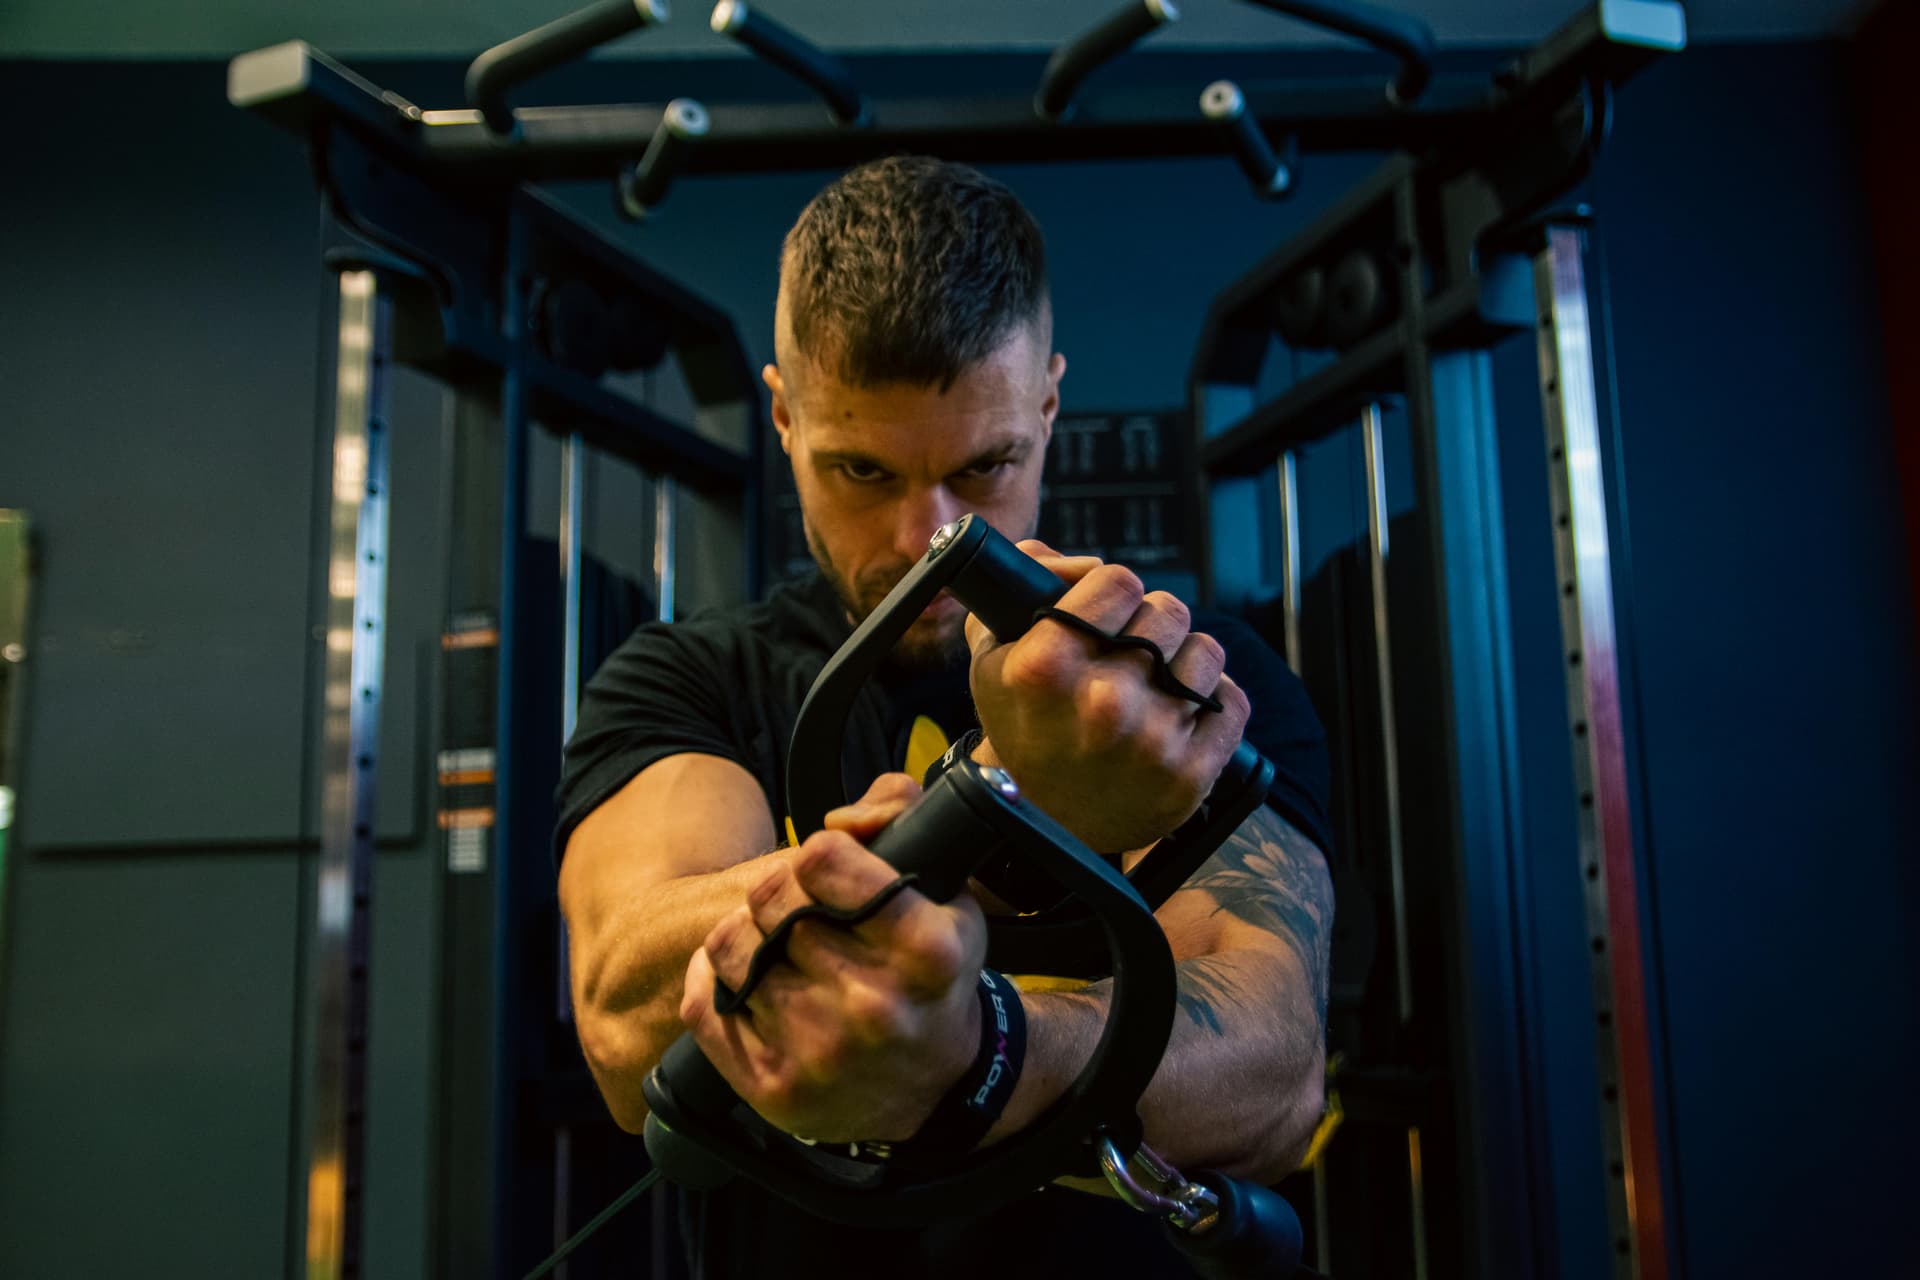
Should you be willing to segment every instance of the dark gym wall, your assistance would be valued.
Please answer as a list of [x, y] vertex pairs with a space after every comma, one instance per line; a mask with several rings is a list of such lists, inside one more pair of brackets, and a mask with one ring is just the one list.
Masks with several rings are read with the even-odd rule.
[[[0, 225], [0, 504], [33, 510], [45, 541], [20, 834], [0, 973], [0, 1273], [79, 1274], [275, 1274], [281, 1265], [297, 898], [289, 839], [297, 827], [318, 287], [311, 182], [293, 140], [226, 107], [219, 64], [0, 65], [0, 110], [17, 122]], [[1920, 1035], [1901, 992], [1914, 968], [1902, 927], [1914, 884], [1899, 801], [1919, 771], [1912, 606], [1900, 550], [1873, 279], [1840, 50], [1832, 45], [1694, 49], [1628, 88], [1604, 176], [1621, 386], [1641, 693], [1689, 1273], [1771, 1275], [1829, 1256], [1867, 1270], [1869, 1241], [1892, 1234], [1894, 1190], [1851, 1173], [1912, 1136], [1869, 1100], [1897, 1098]], [[1161, 408], [1179, 402], [1192, 340], [1209, 295], [1369, 166], [1314, 159], [1295, 205], [1259, 207], [1226, 161], [1005, 171], [1049, 229], [1070, 405]], [[371, 1275], [415, 1274], [424, 1246], [426, 1015], [431, 976], [429, 855], [393, 812], [378, 887]], [[765, 358], [777, 238], [821, 175], [689, 181], [633, 243], [735, 313], [752, 351]], [[789, 93], [748, 63], [590, 65], [540, 88], [555, 101], [702, 94], [716, 100]], [[957, 75], [1030, 84], [1031, 59], [889, 58], [861, 67], [874, 86]], [[458, 100], [458, 66], [373, 65], [373, 78], [436, 105]], [[431, 547], [432, 499], [396, 497], [396, 544]], [[1503, 409], [1537, 414], [1524, 359], [1503, 361]], [[1517, 573], [1547, 572], [1518, 509], [1508, 525]], [[605, 190], [569, 193], [611, 228]], [[435, 610], [424, 588], [409, 604], [424, 636]]]

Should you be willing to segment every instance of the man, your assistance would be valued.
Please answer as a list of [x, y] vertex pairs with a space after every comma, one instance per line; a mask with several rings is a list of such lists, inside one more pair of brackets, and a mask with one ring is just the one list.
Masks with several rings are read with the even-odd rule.
[[[738, 989], [759, 940], [801, 904], [858, 907], [895, 876], [865, 845], [918, 796], [918, 772], [977, 719], [985, 734], [973, 758], [1007, 768], [1030, 798], [1097, 850], [1130, 862], [1195, 810], [1244, 733], [1279, 766], [1270, 801], [1158, 913], [1178, 963], [1180, 1011], [1161, 1067], [1140, 1104], [1147, 1141], [1173, 1162], [1273, 1182], [1296, 1168], [1320, 1114], [1330, 888], [1324, 859], [1326, 762], [1320, 729], [1296, 680], [1247, 628], [1226, 618], [1210, 624], [1229, 644], [1192, 629], [1187, 607], [1119, 567], [1022, 544], [1071, 586], [1059, 605], [1105, 631], [1150, 638], [1183, 684], [1220, 699], [1215, 714], [1159, 691], [1140, 652], [1109, 653], [1052, 620], [1003, 645], [944, 596], [916, 621], [851, 722], [847, 757], [873, 787], [799, 847], [783, 847], [785, 750], [799, 704], [822, 663], [923, 554], [936, 528], [972, 511], [1012, 539], [1031, 538], [1065, 360], [1051, 349], [1051, 316], [1039, 228], [1006, 189], [968, 168], [900, 157], [857, 168], [814, 198], [786, 240], [776, 310], [776, 363], [765, 370], [775, 428], [791, 462], [819, 578], [778, 588], [765, 603], [637, 631], [589, 685], [561, 787], [561, 902], [570, 930], [575, 1011], [585, 1053], [617, 1122], [638, 1133], [647, 1112], [640, 1085], [669, 1044], [688, 1028], [741, 1096], [774, 1125], [817, 1140], [912, 1142], [968, 1072], [981, 1041], [982, 907], [972, 894], [941, 906], [909, 891], [853, 930], [806, 925], [738, 1014], [714, 1011], [715, 977]], [[1080, 1191], [1052, 1190], [979, 1223], [912, 1232], [861, 1232], [819, 1222], [749, 1187], [694, 1199], [687, 1223], [697, 1274], [714, 1277], [843, 1274], [849, 1267], [886, 1275], [1028, 1274], [1113, 1257], [1137, 1275], [1181, 1274], [1148, 1218]], [[1017, 1134], [1080, 1072], [1104, 1024], [1107, 985], [1023, 993], [1030, 1038], [1021, 1072], [983, 1144]]]

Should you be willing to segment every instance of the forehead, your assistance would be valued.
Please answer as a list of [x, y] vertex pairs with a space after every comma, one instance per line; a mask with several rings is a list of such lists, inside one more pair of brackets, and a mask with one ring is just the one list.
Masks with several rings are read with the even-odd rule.
[[901, 385], [861, 386], [845, 383], [813, 361], [803, 359], [798, 379], [790, 379], [795, 420], [811, 450], [917, 455], [973, 452], [1000, 443], [1013, 443], [1043, 431], [1044, 378], [1030, 341], [1011, 342], [964, 371], [950, 387]]

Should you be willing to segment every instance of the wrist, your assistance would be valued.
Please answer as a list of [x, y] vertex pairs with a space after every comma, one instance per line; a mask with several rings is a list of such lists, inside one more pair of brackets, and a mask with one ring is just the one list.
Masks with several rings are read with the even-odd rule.
[[1004, 769], [1005, 765], [994, 749], [990, 740], [983, 733], [970, 753], [969, 758], [983, 767]]
[[972, 1025], [977, 1033], [969, 1043], [969, 1061], [934, 1106], [913, 1137], [894, 1148], [893, 1158], [912, 1166], [934, 1168], [953, 1165], [978, 1147], [1006, 1110], [1019, 1080], [1026, 1050], [1026, 1020], [1020, 998], [1010, 979], [991, 970], [981, 969], [969, 995], [977, 1006]]

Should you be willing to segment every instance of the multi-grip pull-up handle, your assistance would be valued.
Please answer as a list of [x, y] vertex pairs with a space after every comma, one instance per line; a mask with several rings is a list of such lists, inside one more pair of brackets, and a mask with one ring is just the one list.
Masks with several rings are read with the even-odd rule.
[[720, 0], [712, 12], [710, 26], [715, 33], [730, 36], [751, 51], [806, 83], [824, 98], [834, 119], [842, 125], [864, 124], [867, 116], [866, 101], [845, 64], [818, 48], [790, 29], [750, 8], [743, 0]]
[[[842, 766], [842, 748], [853, 703], [884, 656], [944, 588], [1005, 644], [1025, 635], [1041, 611], [1057, 603], [1068, 588], [1063, 581], [973, 514], [936, 531], [927, 553], [855, 631], [817, 676], [796, 719], [789, 748], [786, 805], [801, 840], [823, 828], [826, 813], [848, 802], [849, 790]], [[1251, 743], [1240, 743], [1198, 811], [1135, 864], [1127, 880], [1150, 909], [1162, 904], [1265, 798], [1275, 768]], [[1069, 897], [1047, 908], [1036, 902], [1026, 914], [990, 918], [990, 962], [1011, 972], [1042, 972], [1064, 976], [1097, 977], [1107, 972], [1108, 950], [1097, 919]], [[1003, 864], [989, 861], [988, 868], [997, 873]]]
[[480, 112], [489, 130], [503, 137], [514, 134], [514, 115], [505, 98], [513, 87], [633, 31], [669, 20], [669, 0], [604, 0], [597, 4], [565, 16], [490, 48], [474, 59], [465, 77], [468, 102]]
[[676, 99], [668, 104], [641, 160], [634, 167], [622, 171], [618, 180], [618, 210], [627, 220], [638, 221], [663, 200], [689, 149], [708, 133], [709, 117], [703, 105], [693, 99]]
[[861, 1226], [906, 1227], [982, 1212], [1066, 1172], [1087, 1172], [1082, 1144], [1092, 1132], [1127, 1133], [1137, 1142], [1134, 1109], [1165, 1051], [1173, 1021], [1176, 981], [1171, 950], [1160, 924], [1129, 882], [1024, 798], [1002, 772], [963, 760], [941, 777], [919, 802], [874, 839], [870, 849], [937, 901], [961, 892], [969, 872], [983, 860], [1009, 851], [1039, 864], [1088, 906], [1110, 959], [1113, 978], [1106, 1023], [1088, 1062], [1062, 1095], [1017, 1136], [934, 1173], [892, 1161], [868, 1162], [787, 1136], [746, 1108], [689, 1034], [670, 1046], [643, 1086], [649, 1109], [644, 1139], [657, 1168], [683, 1187], [712, 1188], [743, 1176], [820, 1217]]
[[1033, 103], [1038, 115], [1049, 120], [1063, 117], [1080, 85], [1092, 72], [1162, 26], [1178, 20], [1179, 12], [1170, 0], [1131, 0], [1122, 8], [1055, 51], [1047, 64]]
[[1244, 94], [1232, 80], [1220, 80], [1211, 84], [1203, 91], [1200, 101], [1202, 113], [1231, 131], [1235, 157], [1257, 193], [1263, 197], [1276, 199], [1290, 194], [1293, 187], [1295, 157], [1290, 153], [1284, 157], [1275, 152], [1257, 121], [1247, 107]]
[[1399, 104], [1412, 104], [1424, 91], [1431, 80], [1436, 41], [1427, 24], [1411, 16], [1354, 0], [1245, 0], [1250, 3], [1298, 20], [1359, 39], [1396, 57], [1402, 66], [1388, 88], [1389, 98]]

